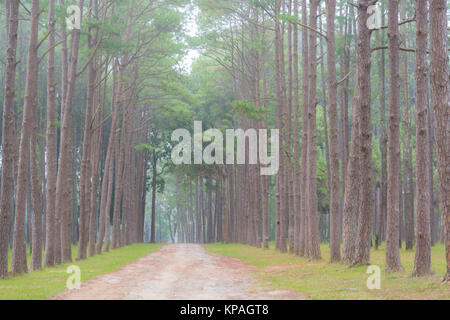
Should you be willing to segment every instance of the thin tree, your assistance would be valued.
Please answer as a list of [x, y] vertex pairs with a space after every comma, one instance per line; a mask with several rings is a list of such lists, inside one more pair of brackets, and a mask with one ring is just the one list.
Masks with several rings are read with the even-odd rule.
[[427, 0], [416, 0], [416, 41], [415, 64], [416, 94], [416, 150], [419, 150], [416, 154], [416, 241], [416, 249], [413, 274], [415, 276], [421, 276], [431, 274], [431, 237], [429, 201], [429, 180], [428, 171], [429, 159], [428, 152], [430, 152], [428, 134], [428, 116], [427, 81], [427, 37], [428, 33], [427, 20]]
[[[71, 43], [69, 57], [67, 63], [67, 84], [62, 84], [65, 87], [63, 96], [62, 113], [60, 137], [60, 142], [56, 193], [56, 212], [58, 212], [60, 223], [61, 249], [61, 258], [63, 262], [68, 262], [72, 261], [71, 250], [71, 209], [66, 202], [70, 197], [72, 192], [72, 178], [71, 174], [72, 170], [72, 152], [71, 148], [72, 144], [72, 108], [77, 69], [79, 43], [81, 30], [74, 27], [71, 31]], [[78, 5], [81, 11], [83, 4], [83, 0], [79, 0]], [[66, 68], [63, 62], [63, 70]]]
[[31, 10], [30, 34], [28, 50], [27, 71], [22, 128], [19, 151], [19, 165], [17, 181], [14, 230], [11, 271], [13, 275], [27, 272], [27, 263], [25, 241], [25, 232], [24, 228], [25, 218], [25, 198], [27, 193], [30, 147], [30, 141], [33, 131], [34, 109], [38, 108], [37, 89], [38, 63], [37, 51], [38, 47], [39, 6], [39, 0], [33, 0]]
[[370, 74], [371, 62], [370, 58], [371, 50], [370, 44], [371, 30], [367, 27], [368, 13], [368, 7], [372, 1], [364, 0], [358, 0], [358, 39], [357, 43], [358, 69], [358, 78], [360, 109], [359, 133], [361, 138], [360, 143], [360, 211], [358, 223], [357, 242], [355, 256], [353, 260], [353, 264], [368, 264], [370, 257], [370, 226], [373, 210], [372, 157], [371, 140], [372, 136], [371, 127], [371, 110], [370, 99], [371, 95], [370, 80]]
[[329, 192], [330, 196], [330, 262], [336, 262], [340, 261], [340, 245], [339, 208], [339, 165], [338, 142], [337, 97], [337, 84], [336, 75], [335, 52], [335, 26], [334, 22], [335, 18], [336, 0], [327, 0], [327, 55], [328, 77], [329, 110], [330, 118], [330, 169], [331, 173], [330, 188]]
[[447, 66], [449, 61], [447, 39], [448, 32], [446, 19], [447, 15], [446, 0], [430, 0], [430, 64], [431, 102], [435, 116], [436, 128], [436, 137], [439, 190], [444, 229], [446, 234], [444, 238], [445, 242], [447, 269], [444, 281], [450, 282], [450, 176], [450, 149], [449, 145], [450, 137], [449, 129], [450, 125], [450, 96], [449, 71]]
[[[308, 81], [309, 73], [309, 61], [308, 32], [306, 28], [302, 28], [302, 126], [301, 149], [301, 162], [300, 201], [300, 217], [299, 222], [300, 226], [299, 245], [299, 255], [303, 257], [306, 253], [306, 241], [307, 231], [306, 227], [307, 219], [307, 210], [308, 210], [306, 193], [307, 187], [307, 164], [308, 142], [308, 110], [309, 102], [308, 98], [309, 94], [309, 85]], [[307, 22], [307, 4], [306, 0], [302, 0], [302, 21]]]
[[[316, 90], [317, 70], [317, 60], [316, 56], [317, 50], [317, 34], [314, 32], [309, 32], [309, 70], [308, 74], [309, 78], [308, 109], [308, 144], [307, 167], [307, 194], [308, 200], [307, 221], [306, 254], [309, 259], [321, 259], [319, 235], [317, 216], [317, 178], [316, 174], [317, 160], [317, 143], [316, 120], [317, 94]], [[318, 8], [319, 0], [310, 0], [310, 26], [313, 30], [317, 28]]]
[[7, 42], [5, 76], [5, 83], [3, 107], [2, 130], [2, 159], [1, 182], [0, 213], [0, 278], [5, 278], [8, 274], [8, 258], [10, 214], [12, 207], [14, 180], [14, 172], [15, 144], [14, 101], [15, 93], [16, 57], [18, 30], [19, 0], [6, 1], [6, 32]]
[[360, 165], [359, 161], [360, 157], [360, 128], [359, 124], [360, 120], [360, 92], [358, 71], [357, 69], [355, 77], [355, 86], [354, 95], [352, 101], [352, 120], [350, 148], [346, 172], [344, 195], [343, 218], [342, 251], [341, 263], [346, 264], [350, 264], [353, 260], [356, 248], [357, 222], [357, 213], [359, 208], [358, 203], [358, 191], [360, 176]]
[[56, 99], [55, 59], [55, 26], [56, 22], [55, 17], [55, 0], [50, 0], [48, 11], [48, 29], [49, 34], [48, 41], [49, 50], [47, 58], [47, 110], [46, 115], [47, 119], [46, 138], [46, 155], [45, 170], [47, 174], [46, 193], [46, 237], [45, 246], [44, 267], [51, 266], [54, 264], [54, 255], [56, 237], [55, 212], [57, 165], [57, 145], [56, 122], [56, 114], [57, 110]]
[[399, 227], [400, 215], [400, 181], [399, 177], [400, 163], [400, 106], [399, 102], [400, 92], [399, 61], [399, 48], [398, 1], [389, 1], [388, 6], [388, 33], [389, 67], [390, 71], [389, 80], [389, 125], [388, 148], [388, 170], [387, 193], [387, 209], [386, 242], [386, 270], [393, 272], [399, 271], [402, 267], [400, 261], [399, 245], [400, 231]]

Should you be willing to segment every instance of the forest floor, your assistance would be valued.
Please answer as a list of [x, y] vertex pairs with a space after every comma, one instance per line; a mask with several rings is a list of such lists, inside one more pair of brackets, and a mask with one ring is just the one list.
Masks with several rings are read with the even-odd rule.
[[[69, 266], [74, 265], [79, 266], [81, 273], [81, 285], [83, 288], [83, 282], [102, 274], [108, 273], [161, 248], [164, 244], [144, 244], [135, 244], [106, 252], [80, 261], [75, 261], [77, 250], [76, 246], [72, 247], [73, 262], [59, 265], [5, 279], [0, 279], [0, 300], [29, 300], [44, 299], [52, 296], [59, 292], [66, 290], [66, 283], [70, 275], [66, 271]], [[29, 250], [27, 248], [27, 260], [30, 261]], [[10, 256], [9, 262], [12, 260]]]
[[269, 250], [238, 244], [205, 244], [204, 246], [208, 252], [219, 254], [240, 259], [249, 265], [255, 267], [260, 286], [273, 290], [293, 290], [311, 299], [446, 299], [450, 299], [450, 285], [440, 283], [446, 270], [444, 245], [436, 244], [432, 249], [432, 268], [435, 274], [430, 276], [419, 278], [412, 278], [411, 275], [413, 267], [415, 250], [404, 250], [404, 243], [401, 252], [401, 262], [404, 270], [396, 273], [385, 273], [385, 254], [384, 245], [377, 250], [372, 248], [370, 260], [372, 264], [380, 267], [381, 275], [381, 288], [371, 290], [367, 289], [367, 278], [372, 275], [366, 273], [368, 266], [356, 266], [352, 268], [336, 263], [329, 264], [329, 244], [321, 244], [322, 260], [312, 261], [286, 253], [279, 253], [273, 249], [274, 245], [271, 242]]
[[91, 299], [163, 299], [167, 300], [184, 299], [188, 300], [245, 299], [255, 300], [274, 299], [304, 299], [305, 297], [291, 290], [269, 290], [258, 285], [255, 275], [256, 268], [245, 263], [241, 260], [235, 258], [209, 253], [199, 244], [170, 244], [164, 246], [159, 250], [108, 274], [102, 275], [81, 284], [81, 288], [77, 290], [68, 290], [56, 295], [50, 299], [74, 299], [78, 300]]

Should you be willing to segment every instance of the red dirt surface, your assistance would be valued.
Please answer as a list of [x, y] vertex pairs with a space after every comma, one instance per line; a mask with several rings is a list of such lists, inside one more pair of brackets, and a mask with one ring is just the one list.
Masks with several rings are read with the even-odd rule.
[[195, 244], [169, 244], [159, 250], [108, 274], [98, 276], [91, 280], [81, 283], [81, 289], [67, 290], [54, 296], [49, 299], [64, 300], [170, 300], [241, 300], [245, 299], [256, 300], [286, 299], [301, 300], [306, 298], [292, 291], [282, 290], [270, 291], [264, 290], [258, 285], [254, 267], [248, 265], [239, 259], [207, 253], [201, 245]]

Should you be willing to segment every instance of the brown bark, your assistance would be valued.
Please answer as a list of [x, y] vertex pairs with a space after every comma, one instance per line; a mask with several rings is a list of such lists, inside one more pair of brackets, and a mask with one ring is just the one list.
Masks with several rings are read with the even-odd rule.
[[411, 138], [412, 134], [411, 129], [410, 108], [408, 79], [408, 73], [407, 69], [408, 61], [407, 53], [404, 53], [404, 60], [401, 65], [402, 83], [403, 93], [404, 99], [402, 107], [402, 129], [403, 161], [403, 183], [404, 205], [404, 237], [406, 250], [410, 250], [413, 248], [414, 240], [414, 191], [412, 159], [412, 149]]
[[38, 143], [38, 106], [36, 105], [33, 111], [33, 116], [32, 123], [33, 127], [30, 139], [30, 169], [31, 187], [33, 215], [31, 249], [32, 247], [30, 270], [38, 270], [42, 268], [42, 189], [40, 167], [40, 157], [39, 152], [40, 146]]
[[235, 179], [234, 174], [234, 166], [232, 165], [227, 165], [228, 179], [229, 191], [228, 189], [229, 211], [229, 235], [230, 241], [235, 242], [236, 242], [236, 237], [235, 222], [236, 218], [235, 211], [235, 201], [236, 201], [234, 193], [234, 187], [235, 189], [234, 183]]
[[[307, 198], [308, 208], [307, 212], [308, 218], [308, 235], [306, 245], [306, 254], [309, 259], [321, 259], [319, 235], [317, 216], [317, 179], [316, 175], [317, 157], [317, 143], [316, 120], [316, 110], [317, 102], [316, 95], [317, 65], [316, 52], [317, 34], [310, 31], [309, 38], [309, 74], [309, 88], [308, 101], [309, 105], [308, 110], [308, 139], [307, 174]], [[310, 5], [310, 27], [317, 30], [317, 12], [319, 0], [311, 0]]]
[[288, 227], [289, 205], [288, 168], [286, 153], [286, 149], [283, 142], [287, 141], [286, 137], [287, 133], [285, 129], [287, 117], [286, 87], [285, 80], [283, 38], [283, 27], [278, 16], [281, 12], [282, 0], [277, 0], [275, 3], [275, 38], [276, 76], [277, 88], [276, 92], [277, 100], [277, 125], [280, 131], [279, 145], [281, 150], [280, 157], [279, 180], [278, 178], [279, 188], [280, 205], [279, 212], [279, 237], [278, 241], [279, 245], [279, 249], [282, 253], [287, 251], [286, 243]]
[[229, 218], [228, 195], [228, 190], [227, 185], [229, 182], [227, 178], [226, 179], [226, 174], [224, 169], [223, 167], [220, 173], [221, 177], [221, 183], [220, 187], [222, 202], [222, 242], [226, 244], [230, 242], [229, 235]]
[[365, 0], [358, 0], [358, 11], [359, 15], [358, 20], [358, 40], [357, 44], [358, 60], [358, 83], [360, 90], [360, 115], [359, 132], [361, 137], [360, 144], [360, 212], [358, 224], [357, 245], [353, 264], [368, 264], [370, 256], [370, 225], [373, 214], [372, 167], [371, 131], [370, 80], [370, 71], [371, 63], [370, 56], [371, 52], [370, 43], [371, 30], [368, 29], [366, 24], [368, 16], [367, 10], [369, 1]]
[[93, 148], [91, 148], [92, 168], [92, 187], [90, 197], [90, 205], [89, 238], [89, 256], [94, 256], [96, 253], [96, 238], [97, 224], [98, 202], [99, 167], [100, 165], [100, 155], [102, 136], [102, 132], [101, 119], [103, 114], [100, 101], [100, 85], [99, 81], [101, 73], [100, 70], [96, 75], [96, 83], [98, 83], [98, 87], [96, 90], [94, 98], [94, 109], [93, 124], [96, 129], [93, 133], [94, 138], [93, 141]]
[[[80, 226], [79, 224], [80, 232], [77, 256], [77, 260], [85, 259], [87, 252], [86, 252], [89, 239], [88, 229], [89, 227], [90, 202], [91, 186], [91, 153], [92, 155], [91, 145], [93, 138], [93, 124], [92, 120], [94, 104], [96, 69], [94, 65], [94, 60], [89, 64], [88, 71], [88, 77], [87, 100], [84, 127], [84, 131], [82, 149], [82, 153], [80, 179]], [[93, 47], [92, 39], [89, 35], [89, 47]]]
[[19, 165], [17, 181], [15, 214], [14, 235], [12, 255], [11, 273], [14, 275], [27, 272], [27, 263], [25, 241], [24, 221], [25, 217], [25, 197], [27, 192], [30, 148], [30, 140], [33, 134], [34, 118], [35, 109], [38, 109], [37, 92], [38, 60], [37, 53], [39, 13], [39, 0], [33, 0], [31, 10], [30, 35], [29, 40], [27, 66], [27, 72], [21, 136], [19, 151]]
[[[294, 111], [294, 130], [293, 134], [294, 156], [294, 181], [293, 190], [294, 198], [292, 211], [294, 212], [294, 253], [299, 256], [300, 228], [300, 208], [301, 204], [300, 183], [301, 176], [300, 175], [300, 148], [299, 133], [300, 129], [299, 118], [299, 109], [300, 105], [299, 98], [299, 67], [298, 44], [298, 26], [294, 24], [293, 35], [293, 58], [294, 62], [293, 77], [294, 85], [293, 89], [294, 95], [293, 105]], [[263, 188], [264, 192], [263, 197], [267, 197], [266, 184], [268, 183], [267, 178], [263, 178]], [[298, 18], [298, 1], [294, 1], [294, 17]], [[263, 198], [263, 202], [268, 200]]]
[[53, 47], [55, 44], [55, 0], [49, 1], [49, 15], [48, 19], [49, 29], [49, 41], [48, 45], [50, 49], [47, 58], [47, 110], [46, 115], [47, 119], [46, 138], [46, 171], [47, 175], [46, 192], [46, 234], [44, 263], [44, 267], [55, 265], [55, 259], [56, 226], [55, 223], [56, 214], [55, 210], [56, 190], [57, 164], [57, 143], [56, 120], [57, 107], [56, 102], [55, 56], [55, 50]]
[[[341, 100], [342, 102], [340, 110], [340, 121], [341, 125], [340, 128], [341, 134], [340, 138], [341, 146], [341, 196], [340, 229], [341, 237], [342, 239], [343, 227], [343, 209], [344, 205], [345, 183], [347, 172], [349, 149], [348, 126], [348, 115], [349, 93], [349, 77], [347, 77], [341, 90]], [[343, 64], [344, 68], [343, 77], [349, 73], [350, 65], [350, 53], [349, 55], [350, 45], [348, 39], [352, 34], [352, 24], [350, 18], [347, 18], [344, 25], [346, 34], [345, 38], [344, 47]], [[347, 15], [351, 9], [353, 13], [353, 7], [347, 9]]]
[[[200, 214], [201, 208], [199, 192], [199, 177], [197, 177], [195, 181], [195, 202], [196, 208], [195, 229], [195, 242], [200, 244], [201, 240], [201, 228], [200, 223], [201, 225], [201, 219]], [[153, 209], [152, 210], [152, 222], [153, 220]], [[224, 199], [224, 203], [226, 203], [225, 198], [222, 199]], [[152, 203], [152, 208], [153, 208], [153, 202]], [[152, 198], [153, 200], [153, 195]]]
[[[56, 265], [62, 263], [62, 244], [63, 238], [62, 233], [63, 229], [70, 232], [70, 225], [68, 219], [70, 219], [70, 213], [65, 212], [65, 217], [56, 209], [57, 189], [57, 178], [60, 167], [57, 166], [55, 186], [55, 217], [54, 215], [55, 226], [54, 259]], [[67, 37], [65, 20], [61, 20], [61, 27], [59, 31], [62, 39], [60, 59], [61, 63], [61, 111], [60, 113], [61, 125], [64, 118], [65, 99], [67, 94], [68, 78], [68, 58]], [[71, 164], [67, 164], [66, 170], [71, 171]], [[64, 241], [70, 241], [70, 236], [68, 237], [64, 236]], [[64, 0], [59, 0], [59, 5], [64, 5]], [[60, 153], [56, 154], [58, 158], [56, 162], [58, 164]], [[58, 153], [58, 145], [56, 149]], [[65, 195], [68, 196], [69, 192]]]
[[[293, 190], [294, 184], [292, 162], [291, 139], [292, 115], [293, 93], [293, 48], [292, 30], [293, 26], [291, 22], [288, 22], [288, 40], [287, 38], [288, 46], [288, 96], [287, 109], [285, 113], [286, 137], [286, 152], [287, 174], [288, 204], [288, 215], [289, 213], [288, 226], [289, 252], [294, 253], [294, 235], [295, 231], [294, 216], [294, 195]], [[288, 0], [288, 14], [292, 16], [292, 0]], [[294, 63], [296, 64], [299, 62], [294, 59]]]
[[449, 145], [450, 137], [450, 100], [449, 73], [448, 68], [443, 66], [448, 66], [448, 59], [447, 37], [446, 0], [432, 0], [430, 3], [430, 64], [431, 102], [434, 112], [436, 124], [436, 147], [441, 210], [446, 234], [445, 241], [447, 269], [444, 281], [450, 282], [450, 149]]
[[96, 245], [96, 250], [98, 254], [101, 254], [103, 238], [105, 243], [105, 251], [109, 251], [110, 239], [110, 212], [112, 201], [114, 174], [114, 163], [115, 157], [117, 128], [119, 119], [119, 105], [115, 100], [120, 99], [121, 83], [118, 79], [117, 74], [117, 66], [114, 61], [113, 68], [113, 87], [111, 104], [112, 116], [111, 130], [110, 133], [105, 161], [105, 166], [102, 183], [102, 187], [100, 207], [100, 225], [99, 234]]
[[[156, 216], [156, 188], [157, 168], [156, 169], [157, 161], [156, 152], [157, 151], [153, 150], [152, 155], [152, 202], [151, 209], [152, 207], [151, 218], [151, 238], [150, 242], [155, 244], [156, 236], [155, 232]], [[196, 195], [197, 193], [197, 184], [196, 186]], [[197, 209], [197, 213], [198, 215], [198, 211]], [[198, 224], [197, 227], [198, 229]]]
[[14, 103], [15, 89], [16, 59], [19, 1], [17, 0], [6, 1], [6, 11], [7, 47], [6, 52], [5, 83], [3, 107], [2, 132], [2, 159], [1, 182], [0, 215], [0, 278], [5, 278], [8, 274], [8, 247], [9, 241], [8, 237], [10, 220], [10, 212], [12, 212], [12, 205], [14, 181], [14, 162], [15, 144]]
[[[81, 31], [75, 28], [71, 32], [71, 44], [68, 62], [67, 84], [64, 89], [61, 126], [59, 155], [56, 194], [56, 211], [60, 216], [61, 227], [60, 231], [61, 241], [61, 258], [63, 262], [68, 262], [72, 261], [71, 250], [71, 210], [66, 201], [71, 198], [72, 178], [71, 171], [72, 163], [72, 152], [71, 147], [72, 143], [72, 108], [77, 69], [78, 53], [80, 35]], [[83, 0], [79, 0], [80, 11], [83, 6]], [[66, 68], [63, 65], [63, 70]]]
[[388, 29], [389, 67], [390, 71], [389, 82], [389, 129], [388, 162], [387, 200], [386, 251], [386, 271], [396, 272], [401, 269], [399, 246], [400, 229], [399, 225], [400, 219], [400, 200], [399, 196], [400, 188], [400, 181], [399, 177], [400, 167], [400, 107], [399, 103], [400, 91], [399, 62], [399, 46], [398, 5], [398, 1], [389, 1], [388, 8]]
[[213, 226], [212, 221], [213, 223], [212, 204], [212, 181], [209, 177], [206, 181], [207, 192], [206, 196], [207, 202], [206, 206], [207, 212], [207, 225], [206, 242], [209, 243], [213, 242]]
[[[384, 50], [380, 50], [378, 58], [379, 80], [379, 88], [380, 118], [379, 125], [381, 129], [380, 145], [381, 157], [381, 166], [380, 189], [381, 194], [380, 205], [380, 219], [378, 220], [377, 233], [377, 244], [381, 244], [383, 231], [385, 230], [387, 205], [387, 141], [386, 118], [385, 114], [386, 108], [385, 103], [386, 99], [385, 86], [385, 54]], [[379, 37], [378, 41], [382, 43], [384, 38], [381, 30], [376, 33]], [[382, 24], [384, 24], [384, 16], [382, 16]]]
[[[300, 217], [299, 222], [300, 226], [299, 245], [299, 255], [303, 257], [306, 253], [306, 231], [307, 199], [306, 192], [307, 188], [307, 164], [308, 142], [308, 123], [307, 119], [309, 102], [308, 98], [309, 90], [308, 76], [309, 70], [309, 60], [308, 56], [309, 52], [308, 45], [308, 32], [306, 28], [302, 28], [302, 33], [302, 126], [301, 149], [301, 169], [300, 194]], [[306, 0], [302, 0], [302, 21], [307, 21], [307, 7]]]
[[360, 109], [360, 92], [358, 71], [357, 69], [355, 77], [355, 86], [354, 95], [352, 101], [352, 124], [350, 148], [346, 173], [343, 213], [343, 218], [342, 253], [341, 262], [344, 264], [352, 263], [356, 248], [357, 226], [358, 198], [358, 192], [360, 176], [360, 165], [359, 161], [360, 155]]
[[339, 222], [339, 165], [338, 142], [337, 97], [337, 83], [336, 76], [335, 53], [335, 27], [334, 23], [336, 6], [336, 0], [327, 0], [327, 53], [329, 96], [330, 130], [330, 159], [331, 181], [331, 187], [329, 191], [330, 199], [330, 262], [336, 262], [340, 261], [340, 237], [339, 233], [340, 229]]
[[428, 31], [427, 10], [427, 0], [416, 0], [416, 42], [415, 65], [416, 95], [416, 150], [419, 150], [416, 154], [416, 251], [414, 265], [413, 276], [423, 276], [431, 273], [431, 239], [429, 199], [430, 196], [429, 189], [428, 163], [429, 159], [428, 119], [427, 78], [427, 35]]

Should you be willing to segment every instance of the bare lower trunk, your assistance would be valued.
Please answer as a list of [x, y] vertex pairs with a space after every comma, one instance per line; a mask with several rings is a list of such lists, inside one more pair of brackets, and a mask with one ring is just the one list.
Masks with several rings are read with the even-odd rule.
[[371, 129], [370, 82], [370, 69], [371, 65], [370, 56], [371, 52], [370, 43], [371, 30], [368, 29], [366, 23], [368, 16], [367, 10], [369, 1], [364, 0], [360, 0], [358, 10], [359, 15], [358, 22], [358, 40], [357, 44], [358, 58], [358, 85], [360, 89], [360, 124], [359, 122], [361, 140], [360, 142], [360, 212], [358, 224], [357, 245], [353, 264], [368, 264], [370, 256], [370, 230], [371, 218], [373, 214], [372, 167]]
[[151, 243], [155, 243], [156, 236], [155, 233], [156, 227], [155, 229], [156, 219], [156, 183], [157, 173], [156, 168], [157, 162], [156, 153], [157, 152], [153, 151], [152, 173], [152, 202], [151, 223]]
[[[302, 126], [301, 149], [301, 169], [300, 194], [300, 215], [299, 222], [300, 226], [299, 245], [299, 255], [303, 257], [306, 253], [306, 231], [307, 199], [306, 192], [307, 194], [307, 164], [308, 142], [308, 123], [307, 119], [309, 102], [308, 98], [309, 90], [308, 76], [309, 70], [309, 61], [308, 56], [309, 52], [308, 47], [308, 33], [306, 28], [302, 28]], [[307, 21], [307, 7], [306, 0], [302, 0], [302, 21]]]
[[399, 200], [400, 184], [399, 174], [400, 166], [400, 122], [399, 89], [400, 85], [399, 70], [399, 46], [398, 15], [398, 1], [389, 1], [388, 10], [388, 33], [390, 74], [389, 81], [389, 136], [388, 161], [387, 200], [386, 261], [386, 271], [396, 272], [401, 269], [399, 249], [400, 225], [399, 227], [400, 215], [400, 198]]
[[31, 246], [32, 250], [30, 270], [38, 270], [42, 268], [42, 194], [42, 189], [39, 158], [40, 159], [39, 153], [38, 134], [38, 109], [36, 104], [33, 117], [33, 125], [32, 134], [30, 138], [30, 170], [31, 182], [32, 202], [33, 212], [32, 235], [32, 241]]
[[[64, 96], [61, 126], [59, 164], [57, 177], [56, 200], [56, 211], [60, 216], [61, 226], [61, 258], [63, 262], [68, 262], [72, 261], [71, 248], [71, 208], [67, 204], [67, 199], [70, 199], [72, 192], [72, 152], [71, 147], [72, 143], [72, 107], [75, 88], [80, 35], [81, 31], [75, 28], [71, 32], [71, 44], [68, 65], [67, 84]], [[79, 7], [82, 8], [83, 0], [79, 0]]]
[[345, 184], [343, 214], [342, 256], [341, 261], [344, 264], [352, 263], [356, 248], [357, 222], [357, 213], [359, 208], [358, 203], [358, 192], [360, 176], [360, 128], [360, 94], [358, 69], [355, 76], [356, 80], [354, 94], [352, 101], [352, 127], [351, 134], [350, 149], [347, 166]]
[[416, 213], [416, 250], [413, 274], [415, 276], [423, 276], [431, 273], [431, 241], [429, 187], [428, 165], [430, 148], [429, 149], [428, 128], [427, 73], [427, 29], [427, 0], [416, 0], [416, 43], [415, 68], [416, 90], [416, 150], [421, 150], [416, 155]]
[[17, 0], [6, 1], [7, 38], [7, 42], [5, 76], [5, 83], [3, 107], [2, 132], [2, 154], [1, 187], [0, 210], [0, 278], [6, 278], [8, 274], [8, 254], [10, 215], [12, 211], [12, 207], [14, 180], [14, 145], [15, 135], [14, 112], [15, 83], [16, 67], [16, 56], [17, 40], [19, 1]]
[[56, 23], [55, 16], [55, 0], [49, 1], [49, 44], [50, 50], [47, 57], [47, 110], [46, 114], [47, 118], [46, 139], [46, 171], [47, 175], [46, 192], [46, 233], [44, 267], [55, 265], [55, 245], [56, 239], [55, 212], [56, 188], [57, 166], [57, 145], [56, 122], [57, 105], [56, 104], [56, 90], [55, 67], [55, 51], [53, 47], [55, 43], [55, 36], [54, 32]]
[[441, 207], [446, 236], [445, 241], [447, 269], [444, 281], [450, 282], [450, 169], [450, 149], [449, 145], [450, 137], [450, 95], [449, 78], [448, 63], [447, 32], [446, 5], [446, 0], [432, 0], [430, 3], [430, 65], [431, 99], [435, 117], [436, 125], [436, 150], [438, 167], [439, 189]]
[[26, 195], [27, 191], [28, 183], [29, 157], [30, 153], [30, 139], [33, 134], [34, 118], [35, 109], [38, 109], [37, 88], [38, 64], [37, 49], [39, 14], [39, 0], [32, 0], [30, 34], [28, 51], [27, 70], [23, 115], [22, 128], [19, 151], [19, 165], [17, 181], [14, 233], [11, 270], [13, 275], [27, 272], [27, 264], [24, 227]]
[[[317, 104], [316, 93], [317, 63], [316, 58], [316, 52], [317, 34], [310, 31], [309, 38], [309, 74], [308, 115], [308, 133], [307, 186], [308, 208], [307, 212], [308, 218], [308, 222], [306, 227], [308, 230], [308, 235], [306, 243], [306, 254], [309, 259], [321, 259], [319, 235], [317, 216], [317, 179], [316, 175], [317, 159], [317, 143], [316, 120], [316, 108]], [[310, 24], [311, 28], [316, 29], [317, 25], [317, 12], [319, 0], [311, 0], [310, 5]]]
[[329, 94], [330, 131], [330, 167], [331, 173], [330, 206], [330, 262], [336, 262], [340, 261], [340, 253], [339, 198], [339, 166], [338, 143], [337, 96], [337, 83], [336, 76], [335, 53], [335, 39], [334, 24], [336, 4], [336, 0], [327, 0], [327, 54], [328, 72]]

